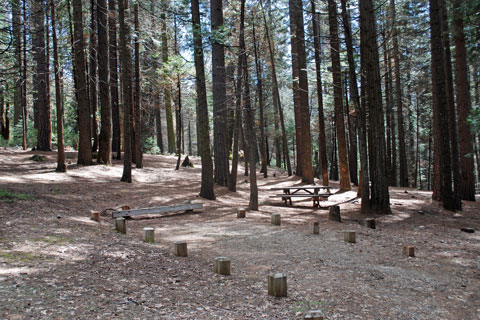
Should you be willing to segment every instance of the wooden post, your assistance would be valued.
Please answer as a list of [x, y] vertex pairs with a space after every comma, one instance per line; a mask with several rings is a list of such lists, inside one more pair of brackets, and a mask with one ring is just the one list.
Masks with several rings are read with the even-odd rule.
[[315, 320], [324, 320], [324, 316], [322, 311], [320, 310], [311, 310], [309, 311], [308, 311], [304, 318], [304, 319]]
[[149, 243], [154, 243], [154, 228], [150, 227], [146, 227], [144, 228], [143, 229], [143, 241]]
[[279, 297], [286, 297], [287, 295], [287, 279], [286, 274], [280, 273], [273, 273], [269, 275], [268, 276], [268, 294], [272, 296]]
[[356, 235], [355, 231], [344, 231], [344, 241], [350, 243], [356, 243]]
[[239, 210], [238, 208], [237, 214], [237, 218], [245, 218], [246, 216], [246, 210], [244, 208], [240, 208]]
[[100, 212], [96, 211], [90, 211], [91, 215], [90, 214], [90, 219], [97, 222], [100, 222]]
[[272, 225], [276, 225], [280, 226], [281, 224], [281, 215], [279, 214], [272, 214], [271, 217], [271, 223]]
[[115, 221], [116, 230], [121, 233], [126, 234], [127, 230], [127, 226], [125, 218], [116, 218]]
[[320, 222], [317, 221], [313, 222], [313, 234], [319, 234], [319, 223]]
[[415, 255], [414, 250], [415, 252], [414, 247], [413, 245], [405, 245], [403, 248], [403, 254], [409, 257], [414, 257]]
[[365, 223], [367, 227], [372, 229], [376, 229], [376, 220], [373, 218], [367, 218], [365, 221]]
[[338, 206], [331, 206], [329, 209], [329, 220], [332, 221], [336, 221], [341, 222], [340, 207]]
[[188, 255], [187, 248], [187, 244], [186, 242], [178, 241], [174, 243], [174, 255], [176, 256], [183, 257], [187, 257]]
[[226, 257], [218, 257], [215, 259], [215, 263], [214, 272], [221, 275], [230, 275], [230, 271], [231, 263], [230, 259]]

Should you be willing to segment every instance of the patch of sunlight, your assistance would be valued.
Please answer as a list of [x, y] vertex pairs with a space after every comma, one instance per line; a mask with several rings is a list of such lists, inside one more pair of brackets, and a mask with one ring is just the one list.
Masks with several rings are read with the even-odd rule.
[[[48, 237], [36, 242], [28, 242], [24, 245], [16, 246], [16, 250], [23, 252], [30, 255], [37, 256], [44, 260], [49, 260], [55, 258], [62, 260], [75, 261], [80, 261], [86, 259], [86, 253], [95, 246], [91, 245], [76, 245], [54, 242], [59, 238], [53, 237]], [[60, 238], [60, 239], [65, 239], [65, 241], [71, 241], [66, 238]], [[45, 245], [46, 242], [49, 245]], [[42, 241], [44, 240], [48, 242]]]
[[5, 268], [0, 266], [0, 275], [14, 275], [27, 274], [36, 273], [40, 271], [41, 270], [37, 268], [23, 267], [19, 267]]
[[384, 221], [384, 223], [399, 222], [410, 218], [411, 217], [411, 213], [397, 213], [399, 214], [385, 216]]

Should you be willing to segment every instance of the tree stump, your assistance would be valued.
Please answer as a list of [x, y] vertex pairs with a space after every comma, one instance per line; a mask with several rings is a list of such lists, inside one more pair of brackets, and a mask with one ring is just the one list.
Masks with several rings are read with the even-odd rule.
[[246, 216], [246, 210], [244, 208], [240, 208], [239, 210], [238, 208], [237, 214], [237, 218], [245, 218]]
[[100, 222], [100, 212], [96, 211], [90, 211], [90, 219], [97, 222]]
[[125, 218], [117, 218], [116, 217], [115, 222], [116, 231], [121, 233], [126, 234], [127, 230], [127, 226]]
[[268, 293], [270, 296], [279, 297], [286, 297], [287, 295], [287, 279], [286, 274], [280, 273], [273, 273], [269, 275], [268, 276]]
[[376, 229], [376, 220], [373, 218], [367, 218], [365, 221], [365, 223], [367, 227], [372, 229]]
[[187, 247], [187, 243], [182, 241], [178, 241], [174, 243], [174, 255], [176, 256], [183, 257], [187, 257], [188, 255]]
[[356, 243], [356, 235], [355, 231], [344, 231], [344, 241], [348, 243]]
[[415, 255], [414, 251], [414, 246], [412, 245], [405, 245], [403, 248], [403, 255], [410, 257], [414, 257]]
[[329, 220], [332, 221], [336, 221], [341, 222], [340, 207], [338, 206], [331, 206], [329, 209]]
[[271, 223], [272, 225], [276, 225], [280, 226], [281, 224], [281, 215], [279, 214], [272, 214], [271, 217]]
[[149, 243], [153, 243], [154, 241], [154, 228], [150, 227], [147, 227], [143, 228], [143, 241]]
[[319, 223], [320, 222], [317, 221], [313, 222], [313, 234], [319, 234]]
[[304, 319], [315, 320], [324, 320], [324, 315], [322, 311], [320, 310], [311, 310], [307, 312], [304, 318]]
[[189, 159], [188, 155], [187, 155], [181, 165], [183, 167], [188, 167], [193, 168], [194, 166], [193, 164]]
[[221, 275], [230, 275], [230, 271], [231, 263], [230, 259], [226, 257], [218, 257], [215, 259], [215, 263], [214, 272]]

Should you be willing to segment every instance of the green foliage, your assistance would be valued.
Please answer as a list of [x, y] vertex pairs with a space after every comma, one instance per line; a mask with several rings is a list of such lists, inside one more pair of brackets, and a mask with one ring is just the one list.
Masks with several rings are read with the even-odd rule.
[[1, 189], [0, 190], [0, 201], [3, 201], [12, 202], [15, 200], [31, 200], [32, 198], [30, 195], [22, 193], [16, 193]]
[[143, 144], [144, 152], [150, 154], [160, 154], [160, 150], [156, 143], [156, 139], [152, 137], [147, 137], [149, 138], [145, 139]]
[[37, 155], [33, 155], [33, 156], [29, 158], [31, 160], [37, 162], [46, 162], [47, 160], [45, 156]]
[[480, 132], [480, 106], [477, 106], [473, 108], [467, 120], [470, 126], [470, 129], [473, 134], [479, 134]]

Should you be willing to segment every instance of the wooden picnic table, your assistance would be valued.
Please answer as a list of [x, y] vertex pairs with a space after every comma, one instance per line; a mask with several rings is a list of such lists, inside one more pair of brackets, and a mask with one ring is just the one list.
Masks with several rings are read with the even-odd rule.
[[[292, 204], [292, 198], [297, 197], [312, 198], [314, 208], [320, 206], [320, 197], [322, 200], [327, 199], [331, 195], [330, 191], [331, 187], [329, 186], [292, 186], [290, 187], [282, 187], [272, 188], [269, 190], [279, 190], [283, 191], [283, 194], [279, 194], [270, 197], [281, 197], [285, 204], [285, 205]], [[326, 192], [321, 193], [322, 189]]]

